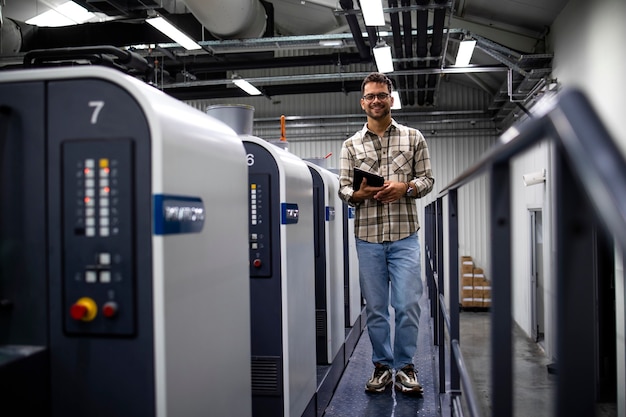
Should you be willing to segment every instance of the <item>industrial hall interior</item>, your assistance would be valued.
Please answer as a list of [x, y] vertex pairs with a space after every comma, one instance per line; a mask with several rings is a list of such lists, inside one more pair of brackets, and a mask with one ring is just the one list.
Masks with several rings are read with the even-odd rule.
[[[0, 416], [99, 417], [425, 417], [626, 417], [626, 161], [625, 0], [0, 0]], [[366, 181], [354, 180], [365, 169]]]

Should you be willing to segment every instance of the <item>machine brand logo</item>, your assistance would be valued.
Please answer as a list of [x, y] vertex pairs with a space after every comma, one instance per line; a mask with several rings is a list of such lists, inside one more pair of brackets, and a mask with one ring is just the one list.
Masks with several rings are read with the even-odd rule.
[[293, 224], [298, 222], [299, 216], [299, 209], [297, 204], [291, 203], [281, 203], [281, 212], [282, 216], [281, 221], [282, 224]]
[[205, 208], [201, 199], [196, 197], [165, 195], [154, 195], [154, 208], [155, 234], [159, 235], [172, 234], [195, 233], [200, 233], [203, 229], [205, 218]]
[[335, 208], [332, 206], [326, 206], [326, 221], [334, 221], [335, 219], [336, 211], [335, 213]]
[[165, 216], [165, 220], [168, 221], [203, 222], [204, 220], [204, 207], [194, 207], [174, 205], [169, 205], [166, 202], [163, 208]]

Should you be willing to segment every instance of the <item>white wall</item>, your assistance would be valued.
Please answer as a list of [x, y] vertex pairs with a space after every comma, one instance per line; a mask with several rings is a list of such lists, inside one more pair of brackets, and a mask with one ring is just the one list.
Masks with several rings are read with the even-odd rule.
[[[626, 26], [623, 21], [626, 14], [626, 3], [622, 0], [571, 0], [552, 26], [550, 33], [551, 48], [554, 52], [553, 75], [564, 88], [579, 88], [587, 95], [597, 113], [622, 151], [626, 156], [626, 131], [622, 126], [626, 108], [626, 78], [623, 73], [626, 63], [623, 52], [623, 41], [626, 37]], [[514, 303], [513, 310], [514, 318], [526, 332], [530, 334], [529, 269], [530, 262], [528, 208], [539, 206], [544, 209], [543, 224], [545, 238], [553, 236], [554, 220], [559, 214], [551, 209], [551, 189], [550, 174], [551, 146], [544, 145], [517, 159], [513, 165], [513, 223], [515, 240], [513, 244], [514, 269]], [[620, 256], [616, 266], [617, 351], [618, 416], [626, 417], [626, 351], [625, 342], [626, 326], [624, 301], [625, 297], [624, 272]], [[534, 169], [547, 167], [548, 175], [546, 185], [530, 190], [519, 185], [520, 174]], [[544, 242], [544, 273], [547, 281], [553, 276], [554, 242], [552, 238], [550, 242]], [[548, 326], [546, 330], [546, 353], [553, 358], [555, 346], [554, 330]], [[554, 305], [553, 286], [546, 289], [546, 318], [549, 323]], [[622, 253], [626, 248], [618, 248], [615, 252]]]
[[[537, 294], [537, 297], [543, 297], [546, 306], [545, 315], [545, 332], [544, 347], [548, 357], [554, 357], [555, 344], [554, 331], [549, 324], [552, 322], [553, 316], [550, 306], [554, 305], [553, 276], [551, 260], [555, 258], [551, 250], [553, 241], [551, 232], [552, 216], [552, 207], [550, 195], [552, 187], [552, 176], [550, 170], [550, 159], [553, 152], [553, 144], [547, 141], [543, 141], [525, 153], [514, 159], [511, 166], [512, 214], [512, 234], [514, 238], [512, 244], [512, 317], [530, 338], [532, 331], [531, 312], [532, 308], [531, 300], [533, 288], [531, 284], [531, 233], [530, 210], [541, 210], [543, 222], [543, 273], [546, 283], [544, 294]], [[525, 186], [523, 182], [523, 175], [536, 172], [546, 169], [546, 183]]]

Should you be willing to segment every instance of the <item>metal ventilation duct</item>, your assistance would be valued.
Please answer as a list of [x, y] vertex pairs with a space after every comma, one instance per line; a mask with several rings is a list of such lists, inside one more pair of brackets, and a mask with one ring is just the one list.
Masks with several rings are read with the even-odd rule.
[[259, 0], [184, 0], [183, 2], [200, 23], [217, 38], [232, 38], [237, 39], [262, 37], [265, 31], [267, 18], [264, 7]]
[[[126, 20], [119, 20], [62, 27], [39, 27], [5, 18], [0, 29], [0, 55], [8, 55], [38, 49], [108, 45], [121, 46], [133, 44], [170, 42], [169, 38], [145, 24], [139, 24], [137, 18]], [[166, 17], [192, 37], [204, 40], [203, 28], [217, 39], [239, 39], [263, 37], [267, 29], [268, 21], [266, 10], [260, 0], [183, 0], [191, 13], [181, 14], [167, 14]], [[123, 9], [111, 11], [107, 9], [109, 13], [132, 14], [135, 10]]]

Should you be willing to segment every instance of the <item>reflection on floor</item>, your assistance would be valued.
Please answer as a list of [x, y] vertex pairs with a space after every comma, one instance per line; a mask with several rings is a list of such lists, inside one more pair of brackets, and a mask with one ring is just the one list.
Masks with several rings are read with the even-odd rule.
[[[513, 333], [515, 359], [513, 369], [515, 379], [513, 396], [514, 400], [514, 415], [531, 417], [552, 415], [551, 411], [554, 405], [553, 399], [556, 383], [556, 376], [548, 372], [547, 365], [551, 362], [540, 348], [527, 337], [519, 327], [515, 326]], [[491, 416], [490, 380], [491, 366], [491, 338], [490, 313], [485, 311], [462, 311], [460, 317], [460, 338], [461, 349], [466, 360], [468, 370], [474, 383], [474, 392], [480, 404], [480, 408], [483, 416]]]
[[[528, 337], [519, 327], [515, 326], [512, 332], [513, 336], [514, 361], [513, 370], [515, 379], [513, 396], [514, 400], [514, 417], [525, 417], [553, 416], [555, 404], [554, 400], [557, 378], [555, 374], [548, 372], [547, 366], [552, 363], [541, 348]], [[462, 311], [460, 317], [460, 332], [461, 348], [474, 384], [474, 392], [480, 404], [481, 416], [486, 417], [491, 416], [490, 380], [491, 364], [491, 320], [489, 312]], [[616, 404], [612, 404], [598, 404], [596, 410], [596, 417], [617, 417]]]
[[[425, 295], [421, 301], [422, 311], [417, 353], [415, 357], [415, 363], [419, 379], [424, 387], [424, 398], [408, 397], [389, 389], [380, 394], [365, 394], [364, 386], [372, 371], [370, 342], [365, 328], [325, 412], [324, 417], [412, 417], [451, 416], [450, 410], [445, 404], [441, 410], [438, 389], [438, 349], [433, 346], [432, 327], [429, 303]], [[517, 325], [512, 331], [514, 342], [514, 417], [527, 417], [553, 416], [556, 376], [548, 371], [547, 366], [551, 362], [540, 347], [529, 338]], [[486, 311], [462, 311], [460, 315], [460, 345], [474, 385], [474, 392], [480, 404], [479, 408], [482, 417], [491, 417], [490, 379], [491, 359], [490, 313]], [[596, 413], [596, 417], [612, 417], [617, 415], [615, 404], [600, 404]], [[465, 415], [470, 414], [464, 409]]]

